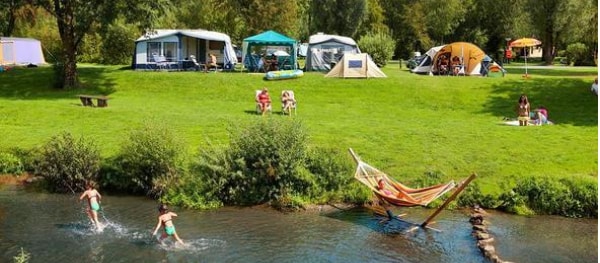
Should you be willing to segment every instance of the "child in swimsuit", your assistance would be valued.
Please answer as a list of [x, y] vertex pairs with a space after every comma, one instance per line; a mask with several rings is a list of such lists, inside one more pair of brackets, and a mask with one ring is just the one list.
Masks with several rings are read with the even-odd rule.
[[86, 182], [86, 191], [81, 195], [79, 199], [87, 198], [88, 204], [89, 206], [87, 210], [87, 214], [91, 221], [97, 228], [101, 228], [102, 226], [98, 220], [98, 212], [100, 209], [100, 202], [101, 196], [99, 192], [94, 188], [94, 184], [91, 182]]
[[172, 221], [173, 217], [177, 217], [177, 214], [169, 211], [167, 205], [161, 204], [158, 209], [160, 215], [158, 217], [158, 223], [153, 233], [153, 236], [156, 235], [161, 226], [163, 226], [165, 232], [161, 235], [160, 239], [161, 243], [163, 239], [169, 236], [173, 236], [180, 244], [184, 244], [182, 240], [178, 236], [175, 229], [174, 225]]

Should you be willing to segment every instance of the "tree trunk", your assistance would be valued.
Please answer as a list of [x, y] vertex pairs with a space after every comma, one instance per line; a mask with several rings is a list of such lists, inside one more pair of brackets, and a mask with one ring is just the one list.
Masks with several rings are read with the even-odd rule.
[[70, 1], [64, 1], [54, 0], [54, 10], [59, 30], [59, 34], [62, 42], [63, 50], [63, 66], [62, 77], [60, 80], [63, 82], [59, 86], [65, 89], [76, 88], [78, 83], [77, 75], [76, 62], [77, 43], [74, 18], [73, 3]]
[[545, 36], [542, 41], [543, 53], [543, 60], [545, 65], [552, 65], [553, 63], [554, 56], [553, 51], [554, 41], [552, 31], [548, 32], [548, 29], [545, 35]]
[[65, 47], [63, 51], [64, 52], [63, 77], [63, 83], [62, 87], [65, 89], [76, 88], [78, 85], [78, 75], [76, 66], [76, 56], [75, 51], [74, 53], [75, 48], [66, 48], [70, 45], [64, 45]]

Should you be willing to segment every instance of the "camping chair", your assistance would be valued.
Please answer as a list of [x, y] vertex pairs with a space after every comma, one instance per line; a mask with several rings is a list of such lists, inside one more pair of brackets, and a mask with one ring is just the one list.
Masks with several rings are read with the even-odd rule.
[[290, 60], [290, 56], [281, 56], [277, 58], [281, 58], [279, 64], [279, 69], [282, 70], [291, 70], [292, 68], [291, 62]]
[[[293, 111], [294, 115], [296, 114], [297, 102], [295, 98], [294, 93], [292, 90], [283, 90], [281, 94], [282, 110], [282, 114], [289, 114], [291, 117]], [[288, 95], [289, 100], [290, 99], [288, 108], [286, 110], [286, 101], [284, 101], [284, 95], [287, 91]]]
[[[257, 114], [262, 114], [261, 110], [261, 106], [258, 98], [259, 94], [263, 91], [261, 90], [257, 90], [256, 89], [255, 94], [256, 110]], [[266, 112], [271, 113], [272, 111], [272, 102], [266, 105]]]
[[194, 64], [194, 68], [198, 71], [202, 70], [206, 68], [206, 66], [207, 65], [198, 63], [196, 57], [194, 55], [190, 55], [190, 59], [193, 63]]
[[158, 70], [162, 69], [166, 69], [170, 66], [169, 65], [167, 61], [165, 56], [160, 56], [156, 54], [153, 54], [153, 59], [156, 64], [156, 69]]

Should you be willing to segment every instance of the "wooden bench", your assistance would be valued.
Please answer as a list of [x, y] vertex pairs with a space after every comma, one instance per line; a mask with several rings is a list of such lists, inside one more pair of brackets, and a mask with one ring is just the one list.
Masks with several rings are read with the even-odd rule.
[[[77, 95], [80, 99], [83, 106], [87, 106], [96, 107], [94, 106], [101, 107], [107, 107], [108, 105], [108, 100], [111, 98], [104, 96], [84, 95]], [[93, 100], [94, 99], [98, 100], [97, 101], [97, 105], [94, 105]]]

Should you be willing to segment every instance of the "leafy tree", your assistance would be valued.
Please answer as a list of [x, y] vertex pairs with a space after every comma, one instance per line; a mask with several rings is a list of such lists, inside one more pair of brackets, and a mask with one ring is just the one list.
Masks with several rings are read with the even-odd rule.
[[0, 18], [0, 32], [4, 36], [11, 36], [15, 26], [16, 16], [17, 11], [25, 2], [21, 0], [8, 0], [0, 2], [0, 11], [3, 15]]
[[589, 53], [585, 54], [584, 60], [586, 64], [592, 64], [592, 58], [596, 58], [598, 49], [598, 6], [598, 2], [593, 0], [587, 0], [583, 1], [573, 1], [572, 4], [568, 5], [566, 13], [571, 15], [569, 17], [565, 17], [562, 19], [568, 19], [565, 24], [567, 25], [560, 30], [561, 34], [557, 36], [557, 44], [555, 50], [559, 49], [563, 49], [570, 44], [579, 42], [584, 44], [589, 48]]
[[19, 20], [26, 22], [30, 25], [35, 24], [36, 15], [35, 8], [27, 3], [27, 1], [23, 0], [4, 0], [0, 2], [0, 14], [6, 14], [1, 16], [0, 17], [0, 34], [3, 36], [12, 36], [18, 24]]
[[136, 29], [132, 26], [117, 20], [114, 24], [109, 25], [106, 31], [101, 34], [103, 35], [100, 50], [100, 63], [107, 64], [126, 64], [131, 63], [131, 52], [135, 49], [135, 44], [132, 40], [138, 33]]
[[141, 28], [146, 29], [151, 28], [155, 22], [157, 17], [166, 13], [170, 3], [168, 0], [158, 0], [154, 1], [132, 0], [129, 1], [123, 0], [114, 1], [110, 0], [29, 0], [43, 7], [56, 18], [59, 33], [62, 43], [63, 52], [60, 61], [62, 64], [62, 77], [61, 79], [63, 88], [74, 88], [78, 86], [77, 68], [77, 51], [85, 36], [90, 33], [92, 26], [97, 23], [102, 24], [109, 24], [122, 12], [128, 22], [136, 23]]
[[297, 6], [296, 1], [280, 0], [263, 1], [261, 0], [228, 0], [230, 6], [238, 15], [240, 19], [238, 20], [243, 20], [246, 27], [245, 36], [253, 35], [270, 29], [274, 30], [292, 37], [296, 37], [296, 22], [298, 18]]
[[310, 26], [310, 8], [312, 0], [296, 0], [297, 4], [298, 19], [296, 23], [297, 23], [297, 36], [296, 36], [299, 40], [304, 42], [308, 42], [308, 39], [311, 34], [309, 24]]
[[[588, 27], [595, 11], [586, 10], [595, 6], [589, 0], [585, 1], [575, 0], [528, 0], [528, 4], [536, 7], [528, 10], [532, 19], [532, 23], [542, 43], [543, 51], [543, 57], [545, 64], [552, 64], [554, 56], [553, 50], [564, 32], [584, 32], [586, 31], [572, 29], [568, 31], [566, 30], [577, 25], [586, 25], [583, 27]], [[595, 18], [597, 22], [597, 4], [596, 2]], [[598, 36], [595, 29], [594, 36]]]
[[523, 9], [524, 0], [481, 0], [479, 1], [474, 1], [471, 9], [467, 12], [465, 21], [462, 23], [457, 31], [459, 39], [465, 39], [473, 42], [482, 48], [488, 53], [493, 54], [500, 48], [506, 48], [506, 38], [516, 38], [520, 36], [530, 35], [531, 30], [528, 15]]
[[32, 7], [35, 19], [33, 23], [23, 19], [17, 19], [13, 34], [16, 36], [26, 36], [40, 40], [44, 52], [45, 60], [49, 62], [53, 62], [57, 60], [56, 58], [60, 55], [62, 48], [59, 35], [56, 26], [56, 19], [42, 8], [38, 7]]
[[310, 24], [311, 32], [324, 32], [328, 34], [335, 34], [344, 36], [355, 37], [358, 30], [365, 19], [367, 19], [367, 0], [313, 0], [311, 4], [310, 19]]
[[367, 0], [367, 14], [364, 21], [359, 28], [356, 34], [361, 36], [366, 34], [369, 32], [389, 32], [389, 28], [384, 22], [385, 17], [384, 16], [384, 12], [379, 0]]
[[429, 33], [432, 38], [444, 43], [445, 41], [444, 37], [449, 35], [465, 20], [465, 16], [469, 8], [472, 4], [472, 0], [430, 0], [422, 2], [425, 13], [426, 26]]

